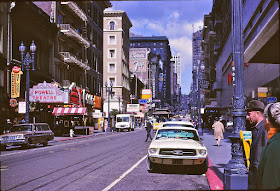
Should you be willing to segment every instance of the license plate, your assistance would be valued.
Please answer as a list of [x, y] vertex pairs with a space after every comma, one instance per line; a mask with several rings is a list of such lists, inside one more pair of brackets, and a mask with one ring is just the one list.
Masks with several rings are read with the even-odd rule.
[[179, 165], [183, 165], [183, 160], [181, 159], [173, 159], [172, 162], [172, 164]]

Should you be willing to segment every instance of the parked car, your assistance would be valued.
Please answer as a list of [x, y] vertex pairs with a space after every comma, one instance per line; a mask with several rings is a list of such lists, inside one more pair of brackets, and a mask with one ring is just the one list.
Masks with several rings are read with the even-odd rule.
[[162, 127], [158, 129], [149, 147], [147, 161], [148, 171], [151, 172], [157, 171], [161, 165], [171, 165], [194, 166], [199, 174], [202, 174], [206, 172], [208, 168], [207, 149], [202, 143], [199, 137], [198, 131], [191, 127], [171, 126], [173, 127]]
[[4, 151], [8, 146], [21, 146], [24, 148], [26, 148], [33, 144], [41, 144], [44, 146], [48, 145], [48, 141], [49, 141], [54, 139], [54, 134], [50, 128], [47, 123], [30, 123], [26, 124], [20, 124], [12, 126], [8, 133], [0, 136], [1, 146], [1, 147]]
[[192, 123], [188, 121], [166, 121], [168, 122], [164, 122], [162, 126], [165, 127], [177, 126], [186, 127], [193, 127], [193, 123]]

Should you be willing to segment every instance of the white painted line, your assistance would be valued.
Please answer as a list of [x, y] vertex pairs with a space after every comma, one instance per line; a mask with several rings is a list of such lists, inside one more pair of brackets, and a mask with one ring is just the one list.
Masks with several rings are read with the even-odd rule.
[[120, 181], [133, 170], [145, 159], [146, 159], [147, 156], [146, 155], [142, 158], [128, 170], [124, 173], [117, 179], [112, 183], [104, 189], [101, 191], [107, 191], [109, 190], [114, 186]]

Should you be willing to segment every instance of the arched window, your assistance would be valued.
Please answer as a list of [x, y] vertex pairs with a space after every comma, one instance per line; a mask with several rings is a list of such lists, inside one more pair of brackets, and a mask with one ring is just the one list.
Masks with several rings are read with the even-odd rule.
[[116, 22], [112, 21], [110, 23], [110, 30], [116, 30], [114, 29], [115, 27], [115, 23]]

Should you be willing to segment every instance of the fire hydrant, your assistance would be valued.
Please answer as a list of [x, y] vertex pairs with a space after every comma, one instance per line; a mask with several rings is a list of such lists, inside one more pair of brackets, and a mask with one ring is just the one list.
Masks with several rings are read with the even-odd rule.
[[72, 129], [70, 129], [70, 137], [73, 137], [74, 135], [74, 130]]

